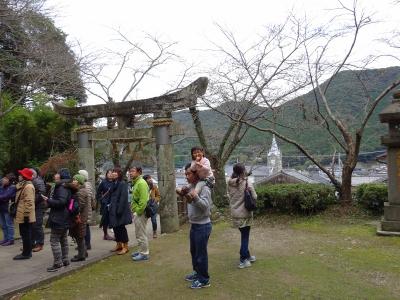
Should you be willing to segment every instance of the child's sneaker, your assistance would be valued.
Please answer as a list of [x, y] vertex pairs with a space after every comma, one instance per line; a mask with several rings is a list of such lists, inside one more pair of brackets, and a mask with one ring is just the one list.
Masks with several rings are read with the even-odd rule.
[[139, 255], [141, 253], [139, 252], [133, 252], [131, 255], [131, 257], [134, 257]]
[[244, 268], [251, 267], [251, 265], [250, 261], [246, 259], [246, 260], [240, 262], [240, 265], [239, 263], [238, 268], [242, 269]]
[[132, 257], [132, 260], [135, 261], [145, 261], [149, 259], [149, 255], [145, 255], [140, 253], [137, 255]]
[[198, 289], [203, 288], [210, 287], [210, 284], [208, 279], [207, 281], [203, 283], [198, 280], [194, 280], [191, 285], [190, 288], [193, 289]]
[[256, 256], [250, 256], [249, 259], [250, 262], [252, 263], [256, 261]]
[[197, 273], [198, 272], [194, 271], [193, 272], [185, 276], [185, 280], [188, 281], [192, 282], [197, 279]]

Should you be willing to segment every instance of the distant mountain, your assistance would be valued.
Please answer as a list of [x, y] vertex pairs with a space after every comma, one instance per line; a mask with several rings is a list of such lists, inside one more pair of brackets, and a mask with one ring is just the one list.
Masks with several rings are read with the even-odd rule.
[[[351, 130], [355, 130], [363, 117], [369, 104], [366, 95], [373, 99], [394, 80], [400, 78], [400, 67], [392, 67], [383, 69], [372, 69], [361, 71], [343, 71], [331, 82], [327, 94], [327, 98], [332, 110], [346, 122]], [[286, 103], [279, 108], [278, 122], [288, 124], [290, 128], [286, 128], [277, 126], [277, 130], [289, 136], [294, 138], [314, 153], [330, 155], [336, 150], [341, 151], [323, 127], [321, 119], [316, 112], [317, 108], [314, 96], [314, 91], [309, 92]], [[387, 130], [386, 125], [379, 123], [378, 113], [392, 100], [392, 92], [376, 108], [367, 125], [361, 147], [362, 152], [384, 149], [380, 144], [380, 138]], [[211, 145], [218, 146], [222, 135], [230, 122], [227, 118], [212, 110], [204, 110], [200, 112], [200, 117]], [[269, 144], [272, 135], [254, 130], [250, 131], [240, 144], [233, 158], [242, 155], [253, 156], [255, 146]], [[196, 136], [189, 111], [181, 111], [173, 114], [173, 119], [180, 123], [185, 130], [185, 136]], [[196, 139], [188, 138], [176, 144], [175, 152], [185, 157], [192, 145], [197, 143]], [[278, 141], [284, 156], [296, 155], [300, 152], [292, 146], [282, 141]], [[324, 108], [320, 107], [320, 111], [324, 112]], [[322, 87], [327, 86], [325, 81]], [[359, 79], [363, 81], [362, 85]]]

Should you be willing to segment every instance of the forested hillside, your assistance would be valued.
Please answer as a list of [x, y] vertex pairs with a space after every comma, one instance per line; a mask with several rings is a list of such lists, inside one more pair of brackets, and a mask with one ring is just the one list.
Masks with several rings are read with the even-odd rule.
[[[362, 71], [342, 71], [331, 84], [328, 91], [328, 98], [331, 109], [339, 114], [349, 124], [353, 131], [365, 113], [365, 109], [368, 104], [366, 93], [373, 99], [396, 78], [400, 77], [400, 66], [382, 69], [374, 69]], [[300, 142], [314, 153], [331, 155], [335, 150], [340, 151], [321, 124], [315, 117], [317, 108], [315, 103], [314, 90], [306, 94], [296, 98], [279, 107], [278, 122], [288, 124], [290, 128], [277, 127], [278, 130]], [[367, 125], [361, 147], [361, 152], [372, 151], [383, 149], [380, 143], [380, 136], [385, 133], [386, 127], [379, 122], [379, 113], [391, 100], [391, 94], [379, 104]], [[257, 146], [269, 144], [271, 140], [271, 135], [251, 129], [240, 144], [232, 158], [234, 161], [240, 154], [244, 159], [252, 160]], [[218, 132], [227, 127], [227, 119], [215, 111], [211, 110], [204, 110], [199, 114], [211, 144], [218, 145], [218, 140], [212, 137]], [[189, 111], [174, 112], [173, 118], [184, 127], [186, 136], [196, 136]], [[198, 142], [193, 138], [188, 138], [176, 144], [175, 150], [177, 155], [183, 155], [187, 154], [191, 146]], [[278, 141], [284, 155], [294, 155], [298, 154], [297, 150], [292, 146], [282, 141]], [[359, 79], [362, 79], [363, 85]]]

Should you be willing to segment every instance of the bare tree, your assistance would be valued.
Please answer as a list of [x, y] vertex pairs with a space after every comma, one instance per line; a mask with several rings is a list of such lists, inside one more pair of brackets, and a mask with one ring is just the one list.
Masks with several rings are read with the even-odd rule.
[[[346, 6], [340, 1], [335, 16], [311, 43], [303, 43], [306, 63], [308, 71], [308, 77], [313, 88], [313, 103], [300, 103], [298, 114], [304, 114], [303, 123], [291, 124], [292, 133], [284, 133], [283, 126], [271, 127], [266, 127], [259, 122], [263, 119], [251, 120], [244, 120], [239, 117], [232, 118], [260, 131], [272, 133], [281, 139], [292, 144], [305, 155], [327, 175], [339, 193], [341, 202], [345, 204], [351, 202], [351, 183], [353, 171], [357, 163], [364, 132], [368, 122], [378, 105], [388, 94], [400, 84], [400, 75], [380, 91], [374, 90], [370, 83], [371, 79], [365, 71], [371, 62], [376, 60], [376, 57], [368, 56], [364, 61], [354, 56], [360, 33], [369, 26], [373, 26], [372, 17], [368, 15], [357, 4], [355, 0], [352, 6]], [[302, 144], [297, 141], [296, 135], [301, 135], [307, 128], [303, 125], [308, 122], [313, 126], [322, 126], [330, 137], [330, 142], [340, 149], [345, 153], [343, 164], [341, 180], [335, 177], [334, 172], [320, 162], [317, 157], [309, 150], [307, 145]], [[333, 84], [345, 70], [352, 75], [352, 79], [355, 83], [353, 94], [363, 99], [363, 110], [356, 116], [353, 111], [345, 114], [335, 105], [337, 99], [329, 92]], [[291, 121], [280, 118], [283, 123], [287, 125]], [[335, 46], [340, 45], [340, 55], [334, 52], [339, 50]], [[351, 93], [347, 97], [351, 102]], [[371, 40], [371, 44], [375, 41]]]
[[218, 27], [228, 46], [215, 44], [214, 54], [221, 56], [221, 63], [210, 71], [210, 83], [207, 95], [203, 99], [204, 105], [228, 117], [220, 124], [221, 128], [211, 130], [204, 126], [197, 108], [191, 108], [190, 111], [200, 143], [204, 149], [215, 172], [216, 181], [215, 192], [215, 202], [217, 206], [227, 205], [225, 172], [224, 168], [233, 152], [249, 130], [248, 122], [258, 119], [279, 103], [285, 102], [291, 95], [295, 94], [307, 85], [307, 79], [300, 68], [303, 60], [301, 48], [306, 39], [299, 21], [291, 15], [285, 23], [279, 26], [266, 27], [263, 35], [258, 36], [258, 41], [243, 48], [232, 32], [219, 26]]
[[[88, 93], [107, 103], [122, 102], [137, 99], [137, 95], [139, 88], [145, 84], [147, 80], [158, 76], [162, 69], [172, 64], [178, 63], [185, 67], [182, 73], [170, 80], [166, 94], [180, 87], [186, 83], [186, 76], [190, 69], [185, 66], [183, 61], [175, 52], [174, 48], [176, 44], [175, 42], [164, 42], [158, 37], [147, 34], [138, 43], [120, 30], [115, 30], [116, 36], [112, 42], [113, 49], [107, 49], [86, 55], [81, 70], [84, 76]], [[114, 165], [121, 165], [120, 159], [124, 153], [131, 153], [127, 167], [137, 157], [137, 150], [144, 146], [140, 143], [133, 147], [136, 151], [128, 151], [133, 148], [128, 144], [122, 144], [118, 142], [111, 142], [111, 155]], [[132, 115], [132, 119], [128, 120], [113, 118], [107, 118], [107, 127], [111, 129], [117, 125], [121, 128], [126, 127], [135, 127], [136, 123], [150, 116], [143, 116], [139, 117]]]

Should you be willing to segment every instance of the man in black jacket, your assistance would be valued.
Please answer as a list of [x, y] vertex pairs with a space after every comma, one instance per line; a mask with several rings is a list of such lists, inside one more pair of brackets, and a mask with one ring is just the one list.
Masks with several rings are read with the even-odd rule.
[[72, 195], [70, 184], [71, 184], [71, 177], [68, 169], [62, 169], [58, 172], [60, 176], [60, 181], [56, 183], [52, 197], [48, 198], [44, 197], [50, 210], [49, 221], [49, 225], [51, 229], [50, 240], [51, 247], [54, 259], [53, 265], [47, 268], [48, 273], [58, 271], [61, 267], [69, 265], [68, 254], [68, 243], [67, 234], [69, 226], [69, 213], [67, 207]]

